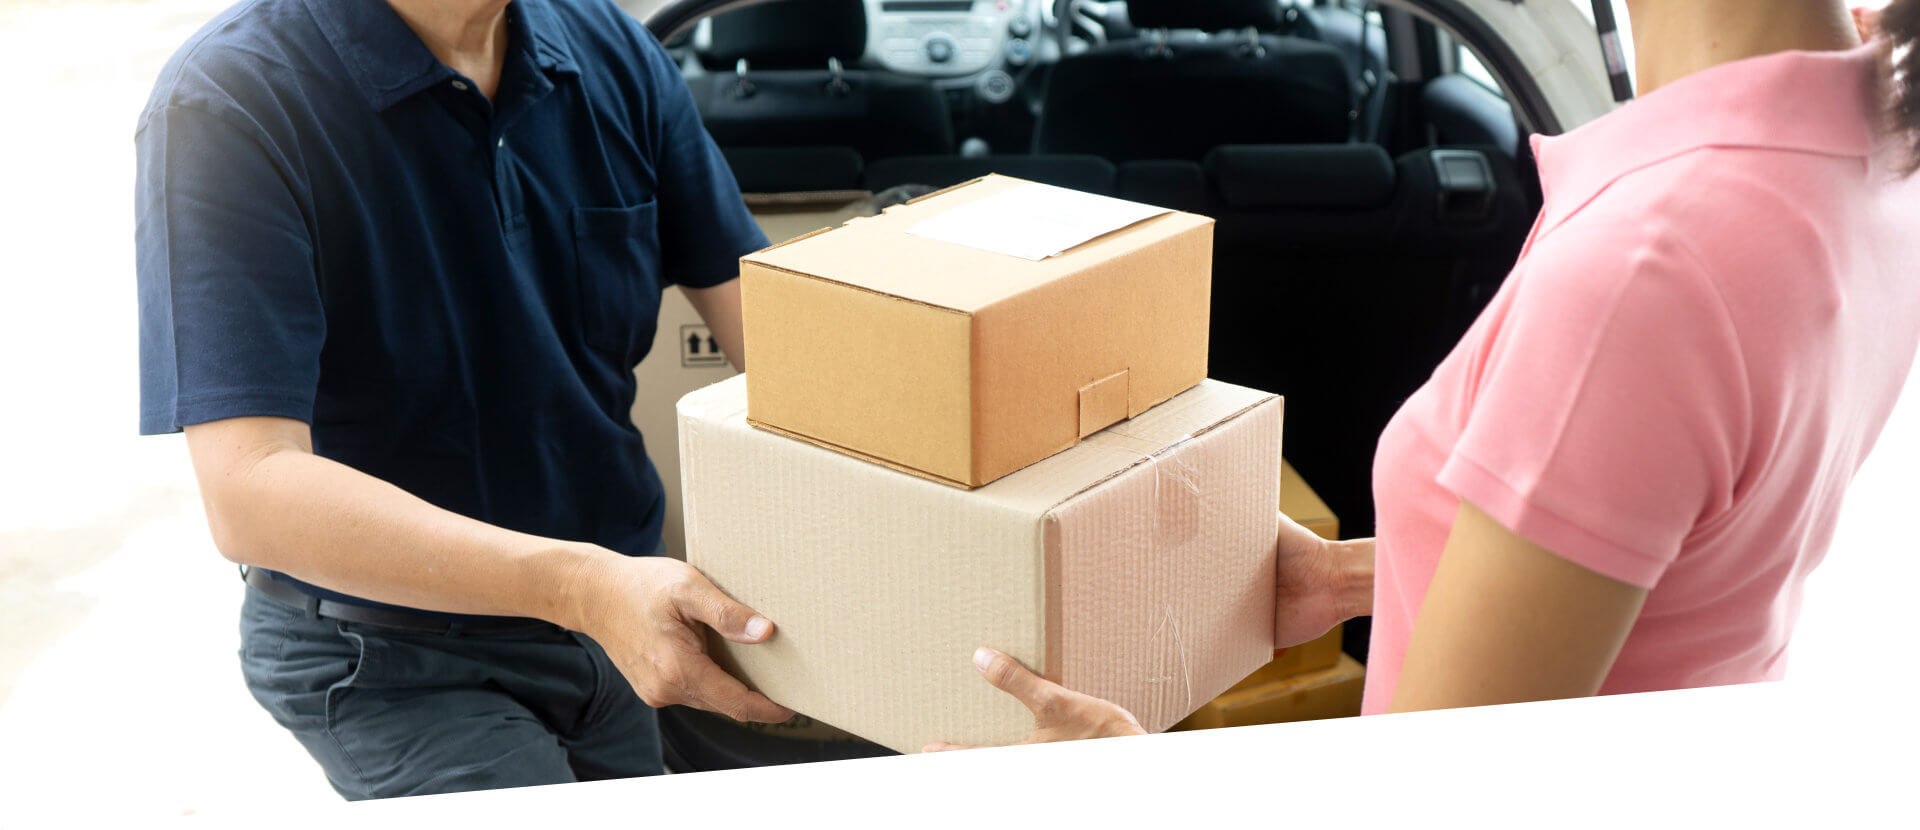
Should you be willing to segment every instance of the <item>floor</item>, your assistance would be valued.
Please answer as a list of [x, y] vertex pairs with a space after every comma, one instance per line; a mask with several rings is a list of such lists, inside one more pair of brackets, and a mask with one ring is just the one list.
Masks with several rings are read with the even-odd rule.
[[[283, 812], [337, 801], [305, 753], [254, 704], [238, 677], [235, 620], [242, 587], [210, 543], [180, 437], [135, 436], [137, 395], [131, 237], [135, 118], [162, 63], [225, 0], [0, 0], [0, 224], [0, 451], [0, 826], [45, 826], [78, 815], [172, 816], [215, 804], [270, 803]], [[1920, 402], [1911, 394], [1861, 477], [1833, 553], [1809, 590], [1794, 676], [1857, 676], [1862, 687], [1907, 688], [1912, 668], [1880, 658], [1892, 633], [1902, 630], [1915, 546], [1903, 520], [1920, 488]]]

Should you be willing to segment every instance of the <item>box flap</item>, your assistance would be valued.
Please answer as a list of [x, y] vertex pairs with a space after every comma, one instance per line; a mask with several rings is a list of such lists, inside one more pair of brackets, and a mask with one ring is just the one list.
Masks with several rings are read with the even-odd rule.
[[1083, 438], [1125, 419], [1128, 414], [1130, 372], [1123, 370], [1082, 387], [1079, 391], [1079, 426], [1078, 437]]
[[1029, 183], [996, 174], [949, 190], [941, 198], [893, 206], [878, 216], [856, 218], [830, 232], [802, 238], [747, 255], [743, 260], [814, 278], [850, 285], [944, 308], [969, 313], [1097, 263], [1147, 247], [1192, 228], [1213, 222], [1209, 218], [1178, 212], [1164, 213], [1094, 239], [1056, 256], [1036, 262], [919, 236], [906, 232], [924, 220]]

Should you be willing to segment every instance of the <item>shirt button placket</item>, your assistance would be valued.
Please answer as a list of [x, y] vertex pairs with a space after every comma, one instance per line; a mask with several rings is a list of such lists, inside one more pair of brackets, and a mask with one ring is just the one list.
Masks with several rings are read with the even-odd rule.
[[493, 186], [495, 200], [502, 217], [514, 215], [514, 208], [507, 192], [506, 183], [509, 172], [507, 168], [507, 152], [503, 135], [496, 138], [496, 148], [493, 154], [494, 161]]

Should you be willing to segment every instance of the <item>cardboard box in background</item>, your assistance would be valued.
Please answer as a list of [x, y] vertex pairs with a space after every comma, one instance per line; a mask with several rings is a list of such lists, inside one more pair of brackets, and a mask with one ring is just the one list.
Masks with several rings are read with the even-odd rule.
[[1336, 541], [1339, 537], [1339, 520], [1325, 502], [1289, 464], [1283, 464], [1281, 489], [1279, 506], [1282, 513], [1323, 538]]
[[742, 258], [742, 272], [752, 422], [909, 472], [964, 487], [983, 485], [1072, 446], [1084, 436], [1141, 413], [1198, 383], [1206, 375], [1213, 220], [999, 176], [988, 176]]
[[747, 425], [745, 378], [734, 378], [688, 395], [679, 405], [689, 560], [725, 591], [773, 619], [779, 628], [769, 642], [743, 647], [715, 640], [717, 659], [749, 685], [797, 711], [902, 752], [916, 752], [930, 740], [989, 745], [1019, 742], [1032, 731], [1032, 716], [1017, 701], [985, 683], [969, 659], [978, 645], [995, 645], [1052, 680], [1125, 706], [1151, 731], [1164, 729], [1271, 658], [1282, 402], [1267, 393], [1210, 381], [1070, 449], [977, 490], [968, 491], [925, 480]]
[[1235, 689], [1303, 672], [1323, 669], [1334, 665], [1342, 654], [1343, 623], [1335, 626], [1327, 633], [1311, 641], [1275, 651], [1271, 662], [1257, 670], [1240, 683], [1235, 685]]
[[1336, 665], [1230, 691], [1221, 695], [1173, 727], [1176, 731], [1240, 726], [1358, 716], [1361, 710], [1365, 676], [1364, 666], [1352, 657], [1340, 653]]
[[[630, 415], [646, 440], [646, 448], [658, 471], [666, 491], [667, 515], [662, 534], [670, 555], [684, 560], [685, 550], [680, 501], [679, 455], [675, 403], [685, 394], [733, 376], [737, 369], [712, 345], [707, 327], [680, 290], [671, 288], [663, 293], [655, 341], [645, 361], [636, 369], [637, 395]], [[760, 227], [770, 240], [780, 241], [835, 225], [865, 212], [870, 195], [862, 190], [825, 193], [779, 194], [749, 194], [745, 197]]]

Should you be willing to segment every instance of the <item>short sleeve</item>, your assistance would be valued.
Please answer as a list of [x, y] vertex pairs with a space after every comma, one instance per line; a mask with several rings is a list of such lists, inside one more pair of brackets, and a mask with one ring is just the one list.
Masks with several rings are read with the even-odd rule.
[[1521, 536], [1597, 573], [1644, 588], [1652, 588], [1676, 557], [1689, 534], [1730, 505], [1752, 416], [1746, 373], [1736, 332], [1713, 279], [1675, 238], [1637, 240], [1630, 229], [1579, 227], [1576, 221], [1541, 239], [1513, 277], [1517, 294], [1481, 353], [1467, 397], [1462, 432], [1439, 474], [1440, 484]]
[[647, 126], [657, 133], [656, 171], [663, 272], [670, 282], [693, 288], [711, 287], [738, 277], [738, 259], [769, 244], [744, 202], [730, 167], [703, 125], [691, 93], [672, 58], [653, 36], [642, 29], [639, 39], [643, 57], [642, 63], [658, 122]]
[[140, 430], [144, 435], [174, 432], [187, 425], [240, 416], [280, 416], [311, 422], [325, 325], [310, 235], [285, 170], [253, 135], [214, 115], [192, 108], [164, 107], [149, 113], [137, 134], [136, 235], [141, 399]]

